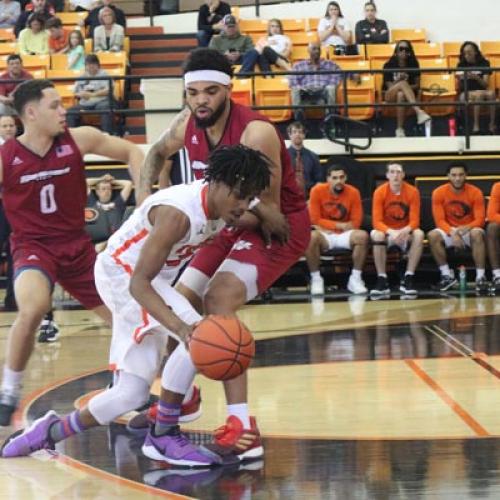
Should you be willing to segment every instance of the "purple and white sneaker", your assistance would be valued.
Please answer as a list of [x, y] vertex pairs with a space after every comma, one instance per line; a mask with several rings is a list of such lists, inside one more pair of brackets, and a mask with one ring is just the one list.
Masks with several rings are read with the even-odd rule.
[[0, 455], [4, 458], [10, 458], [23, 456], [27, 456], [40, 449], [55, 450], [55, 444], [50, 437], [49, 431], [52, 424], [60, 421], [60, 418], [52, 409], [42, 417], [34, 421], [31, 426], [23, 430], [17, 431], [8, 438], [2, 447]]
[[142, 447], [142, 451], [146, 457], [156, 460], [166, 462], [172, 465], [187, 467], [210, 467], [221, 463], [221, 458], [217, 455], [208, 450], [198, 447], [191, 443], [185, 434], [181, 433], [179, 426], [175, 426], [170, 429], [167, 434], [158, 437], [154, 435], [154, 426], [151, 426], [144, 443]]

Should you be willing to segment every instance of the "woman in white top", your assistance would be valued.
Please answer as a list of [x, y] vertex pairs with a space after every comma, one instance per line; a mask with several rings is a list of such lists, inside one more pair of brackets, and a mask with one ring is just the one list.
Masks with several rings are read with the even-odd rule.
[[339, 5], [335, 0], [328, 3], [325, 17], [321, 19], [318, 25], [318, 33], [322, 46], [328, 46], [332, 45], [339, 48], [339, 52], [344, 51], [347, 45], [351, 44], [352, 31], [349, 23], [344, 18]]
[[262, 58], [265, 58], [270, 64], [274, 64], [287, 71], [291, 70], [291, 66], [288, 59], [291, 53], [292, 45], [290, 38], [283, 34], [283, 29], [281, 21], [278, 19], [271, 19], [268, 23], [268, 32], [266, 37], [262, 37], [256, 44], [255, 49], [261, 56], [259, 59], [259, 64], [262, 69]]
[[94, 52], [105, 51], [118, 52], [123, 50], [124, 44], [124, 28], [120, 25], [116, 23], [116, 18], [113, 9], [104, 6], [99, 12], [99, 20], [101, 25], [95, 28], [94, 33]]

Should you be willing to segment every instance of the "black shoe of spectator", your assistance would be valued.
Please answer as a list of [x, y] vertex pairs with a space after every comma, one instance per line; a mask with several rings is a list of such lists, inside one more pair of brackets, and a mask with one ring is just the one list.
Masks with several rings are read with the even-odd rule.
[[57, 341], [59, 337], [59, 330], [57, 324], [53, 321], [44, 319], [41, 324], [39, 332], [38, 341], [40, 343], [48, 343]]
[[489, 290], [491, 294], [495, 294], [496, 292], [500, 291], [500, 277], [498, 276], [493, 278], [491, 283], [490, 286], [490, 290]]
[[374, 289], [370, 290], [370, 296], [374, 296], [376, 297], [390, 294], [390, 289], [389, 287], [387, 278], [382, 276], [378, 276], [376, 285]]
[[401, 282], [400, 287], [400, 291], [408, 295], [417, 295], [417, 291], [414, 285], [414, 279], [413, 275], [406, 274]]
[[476, 280], [475, 284], [475, 288], [476, 292], [481, 293], [485, 293], [489, 292], [490, 288], [490, 285], [487, 280], [485, 276], [482, 277]]
[[434, 288], [442, 292], [444, 292], [448, 290], [454, 286], [456, 283], [457, 285], [457, 281], [454, 277], [448, 276], [442, 276], [440, 280], [436, 286]]

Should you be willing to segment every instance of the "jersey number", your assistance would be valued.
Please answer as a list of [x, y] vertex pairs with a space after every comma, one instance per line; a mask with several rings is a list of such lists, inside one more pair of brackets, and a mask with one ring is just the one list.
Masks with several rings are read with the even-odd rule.
[[53, 213], [57, 211], [57, 206], [54, 195], [55, 187], [53, 184], [48, 184], [43, 186], [40, 192], [40, 209], [43, 214], [48, 214]]

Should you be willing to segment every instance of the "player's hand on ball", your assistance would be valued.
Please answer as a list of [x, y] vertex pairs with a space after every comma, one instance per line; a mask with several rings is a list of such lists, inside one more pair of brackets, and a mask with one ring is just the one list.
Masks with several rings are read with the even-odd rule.
[[186, 344], [189, 344], [193, 330], [194, 330], [197, 324], [189, 325], [185, 323], [183, 323], [181, 327], [177, 329], [176, 333], [179, 336], [180, 340]]

